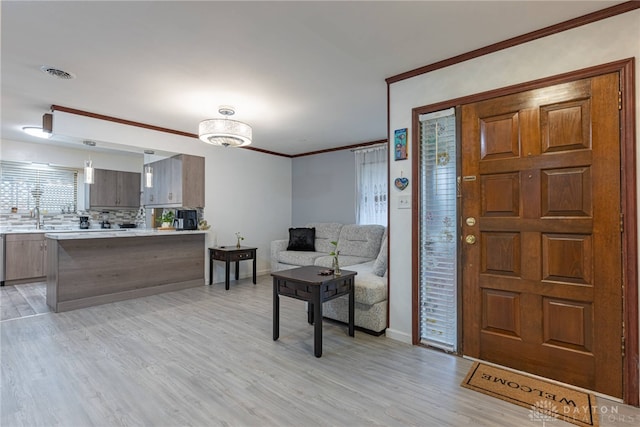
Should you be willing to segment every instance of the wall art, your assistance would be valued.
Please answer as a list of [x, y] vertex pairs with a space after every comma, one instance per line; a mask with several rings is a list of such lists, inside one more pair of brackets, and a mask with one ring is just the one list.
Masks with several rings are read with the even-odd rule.
[[408, 128], [398, 129], [394, 131], [394, 144], [395, 160], [404, 160], [408, 158], [407, 141], [407, 134]]
[[409, 182], [408, 178], [400, 177], [398, 178], [396, 178], [394, 182], [395, 187], [401, 191], [405, 189], [408, 186]]

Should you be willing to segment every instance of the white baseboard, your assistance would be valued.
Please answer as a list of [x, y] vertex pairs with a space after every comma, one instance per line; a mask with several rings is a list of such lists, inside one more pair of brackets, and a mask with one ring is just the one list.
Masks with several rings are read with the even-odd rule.
[[394, 340], [409, 344], [412, 344], [412, 336], [409, 334], [402, 332], [389, 328], [388, 327], [385, 331], [385, 336]]

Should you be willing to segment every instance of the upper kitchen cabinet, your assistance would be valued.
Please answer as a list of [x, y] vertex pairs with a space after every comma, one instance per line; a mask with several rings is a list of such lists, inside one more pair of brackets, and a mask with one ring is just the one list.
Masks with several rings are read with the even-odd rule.
[[145, 206], [172, 207], [189, 207], [193, 208], [204, 207], [205, 193], [205, 181], [204, 177], [205, 161], [204, 157], [182, 154], [148, 164], [153, 168], [153, 188], [144, 188], [144, 196]]
[[140, 195], [141, 173], [119, 171], [100, 169], [95, 169], [94, 176], [94, 184], [84, 186], [88, 192], [84, 198], [89, 201], [89, 208], [138, 208], [140, 205]]

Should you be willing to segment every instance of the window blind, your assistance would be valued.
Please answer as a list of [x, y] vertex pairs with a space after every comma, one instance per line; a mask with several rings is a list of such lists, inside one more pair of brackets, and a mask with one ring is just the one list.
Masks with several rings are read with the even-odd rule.
[[455, 111], [451, 109], [446, 111], [420, 117], [420, 248], [420, 335], [422, 343], [448, 351], [457, 351], [457, 191]]
[[42, 212], [59, 213], [63, 211], [75, 211], [77, 207], [77, 170], [73, 169], [46, 165], [4, 161], [0, 161], [0, 209], [4, 212], [9, 212], [13, 207], [18, 208], [18, 212], [26, 212], [38, 206]]

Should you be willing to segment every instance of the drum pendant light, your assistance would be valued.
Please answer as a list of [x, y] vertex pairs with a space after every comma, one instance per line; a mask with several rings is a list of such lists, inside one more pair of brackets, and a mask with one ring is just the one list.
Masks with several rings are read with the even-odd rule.
[[199, 127], [199, 139], [206, 143], [219, 146], [229, 147], [242, 147], [251, 144], [252, 140], [252, 128], [248, 125], [239, 121], [229, 119], [228, 117], [236, 113], [232, 107], [226, 106], [221, 106], [218, 111], [225, 118], [210, 119], [200, 122]]

